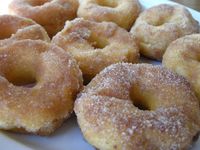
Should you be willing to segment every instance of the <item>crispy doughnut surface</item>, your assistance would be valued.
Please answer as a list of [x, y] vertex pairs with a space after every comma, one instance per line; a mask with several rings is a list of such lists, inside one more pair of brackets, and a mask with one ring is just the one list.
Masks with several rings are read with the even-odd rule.
[[154, 66], [146, 64], [138, 64], [136, 65], [123, 63], [119, 63], [106, 68], [91, 81], [80, 94], [75, 103], [75, 112], [77, 116], [80, 127], [84, 135], [88, 142], [97, 148], [103, 150], [120, 150], [124, 149], [129, 150], [148, 150], [160, 150], [185, 149], [189, 148], [194, 136], [200, 131], [200, 113], [198, 101], [188, 82], [182, 77], [160, 66]]
[[47, 33], [43, 27], [37, 24], [33, 21], [30, 19], [25, 18], [17, 16], [7, 15], [0, 15], [0, 47], [1, 47], [10, 43], [16, 40], [30, 39], [35, 40], [43, 40], [49, 42], [50, 42], [50, 38], [49, 38]]
[[100, 22], [105, 21], [109, 21], [114, 22], [123, 28], [128, 29], [130, 29], [134, 22], [138, 16], [141, 8], [138, 0], [81, 0], [80, 2], [80, 6], [77, 13], [79, 17], [83, 17], [83, 18]]
[[105, 22], [99, 23], [78, 18], [74, 20], [66, 22], [65, 28], [54, 37], [53, 36], [52, 42], [56, 44], [72, 54], [77, 61], [83, 73], [85, 80], [90, 79], [93, 77], [103, 69], [111, 64], [119, 62], [129, 62], [136, 63], [139, 57], [139, 51], [134, 38], [125, 30], [119, 27], [115, 24], [110, 22]]
[[135, 25], [131, 28], [131, 33], [137, 38], [140, 49], [141, 54], [142, 54], [147, 57], [154, 59], [161, 60], [164, 53], [170, 43], [180, 37], [194, 33], [198, 33], [199, 31], [199, 25], [197, 21], [195, 20], [187, 9], [181, 6], [177, 5], [176, 5], [160, 4], [162, 5], [155, 6], [151, 8], [146, 10], [142, 13], [141, 14], [136, 21]]
[[[47, 135], [51, 133], [62, 124], [65, 119], [68, 118], [73, 110], [74, 99], [82, 86], [82, 75], [76, 62], [69, 54], [58, 47], [41, 41], [26, 40], [22, 40], [13, 43], [2, 48], [0, 48], [0, 116], [0, 128], [6, 130], [10, 130], [18, 132], [25, 132], [43, 135]], [[28, 85], [30, 86], [23, 86]]]
[[168, 68], [183, 76], [189, 80], [195, 91], [197, 96], [199, 99], [200, 100], [200, 54], [200, 34], [192, 34], [194, 35], [189, 35], [182, 38], [178, 39], [172, 43], [170, 45], [167, 49], [163, 57], [163, 65]]
[[66, 20], [70, 20], [75, 18], [76, 17], [76, 13], [79, 5], [77, 0], [13, 0], [9, 6], [10, 14], [14, 14], [28, 18], [30, 18], [37, 22], [39, 24], [43, 26], [47, 31], [50, 37], [54, 35], [64, 27], [64, 24]]

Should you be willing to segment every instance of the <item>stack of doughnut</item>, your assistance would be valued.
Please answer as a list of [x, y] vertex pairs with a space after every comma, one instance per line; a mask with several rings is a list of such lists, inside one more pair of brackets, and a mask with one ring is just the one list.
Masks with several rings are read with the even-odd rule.
[[[133, 150], [156, 149], [177, 150], [188, 149], [194, 141], [200, 131], [200, 73], [199, 56], [200, 44], [199, 24], [185, 7], [177, 5], [161, 4], [141, 12], [141, 6], [138, 0], [79, 0], [25, 0], [13, 0], [9, 6], [11, 15], [0, 15], [0, 119], [0, 129], [42, 135], [48, 135], [54, 132], [68, 118], [74, 110], [79, 125], [86, 140], [97, 149], [104, 150]], [[163, 60], [163, 66], [155, 66], [148, 64], [134, 64], [140, 62], [140, 55], [155, 60]]]

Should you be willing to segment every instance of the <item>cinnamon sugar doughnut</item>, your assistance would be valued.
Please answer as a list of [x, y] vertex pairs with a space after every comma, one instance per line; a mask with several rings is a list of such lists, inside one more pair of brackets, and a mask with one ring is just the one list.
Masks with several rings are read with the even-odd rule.
[[176, 40], [172, 43], [170, 45], [167, 49], [163, 57], [163, 65], [172, 70], [183, 76], [189, 80], [194, 89], [199, 100], [200, 100], [200, 54], [200, 34], [192, 34], [194, 35], [189, 35]]
[[81, 0], [80, 3], [80, 5], [77, 13], [79, 17], [83, 17], [83, 18], [100, 22], [105, 21], [114, 22], [123, 28], [128, 29], [130, 29], [134, 22], [138, 16], [140, 12], [140, 5], [138, 0]]
[[8, 44], [14, 40], [30, 39], [35, 40], [43, 40], [49, 42], [50, 42], [48, 35], [44, 29], [44, 28], [37, 24], [33, 21], [30, 19], [25, 18], [16, 16], [8, 15], [0, 15], [0, 47], [5, 45]]
[[75, 112], [77, 116], [79, 125], [87, 141], [98, 149], [105, 150], [134, 150], [132, 149], [141, 150], [179, 150], [188, 149], [195, 136], [200, 130], [200, 113], [198, 101], [188, 82], [183, 78], [160, 66], [154, 66], [146, 64], [139, 64], [135, 65], [131, 64], [120, 63], [118, 64], [112, 65], [104, 70], [94, 78], [79, 96], [75, 102]]
[[72, 54], [79, 64], [85, 78], [86, 79], [90, 79], [93, 77], [103, 69], [111, 64], [118, 62], [137, 62], [139, 55], [138, 49], [136, 45], [133, 37], [125, 30], [119, 27], [115, 24], [110, 22], [105, 22], [99, 23], [78, 18], [74, 20], [66, 23], [65, 28], [54, 37], [53, 36], [52, 42], [56, 44]]
[[50, 37], [54, 35], [64, 27], [64, 24], [66, 20], [70, 20], [75, 18], [78, 7], [78, 1], [76, 0], [13, 0], [9, 6], [9, 11], [10, 9], [11, 14], [15, 14], [21, 16], [33, 19], [35, 21], [46, 29]]
[[[40, 40], [21, 40], [0, 48], [0, 129], [16, 131], [17, 132], [25, 132], [43, 135], [48, 135], [61, 125], [64, 120], [69, 117], [73, 109], [74, 100], [78, 91], [79, 91], [82, 86], [82, 76], [78, 66], [75, 61], [67, 52], [65, 52], [60, 48], [54, 45], [49, 44]], [[32, 86], [22, 86], [22, 85], [32, 84]]]
[[199, 31], [199, 25], [197, 21], [195, 20], [187, 9], [181, 6], [177, 5], [160, 4], [162, 5], [155, 6], [143, 12], [136, 21], [135, 25], [131, 28], [131, 33], [137, 38], [141, 53], [142, 54], [147, 57], [154, 59], [161, 60], [164, 53], [169, 44], [173, 41], [180, 37], [194, 33], [198, 33]]

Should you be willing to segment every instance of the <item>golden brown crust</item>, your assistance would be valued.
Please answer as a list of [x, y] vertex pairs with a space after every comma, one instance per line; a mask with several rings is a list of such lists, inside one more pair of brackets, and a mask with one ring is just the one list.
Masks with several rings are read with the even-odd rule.
[[155, 6], [151, 8], [146, 10], [142, 13], [140, 15], [136, 21], [135, 25], [131, 28], [131, 33], [137, 38], [140, 49], [141, 54], [142, 54], [147, 57], [154, 59], [161, 60], [164, 53], [168, 45], [173, 41], [180, 37], [194, 33], [198, 33], [199, 31], [199, 25], [197, 21], [195, 20], [187, 9], [181, 6], [177, 5], [160, 4], [162, 5]]
[[93, 77], [103, 69], [111, 64], [119, 62], [130, 62], [134, 63], [138, 61], [139, 55], [138, 49], [134, 38], [125, 30], [119, 27], [115, 24], [110, 22], [105, 22], [99, 23], [78, 18], [74, 20], [66, 23], [65, 28], [54, 37], [53, 36], [52, 42], [56, 44], [72, 54], [79, 64], [85, 78], [91, 79]]
[[80, 2], [80, 6], [77, 13], [79, 17], [82, 17], [89, 20], [92, 20], [100, 22], [105, 21], [114, 22], [123, 28], [128, 29], [130, 29], [134, 22], [138, 16], [140, 12], [140, 5], [138, 0], [81, 0]]
[[177, 73], [183, 76], [188, 79], [189, 83], [190, 82], [194, 89], [198, 98], [199, 98], [200, 101], [200, 67], [199, 63], [200, 59], [200, 34], [192, 34], [194, 35], [189, 35], [182, 38], [178, 39], [172, 43], [170, 45], [167, 49], [163, 57], [163, 65], [168, 68]]
[[157, 150], [170, 149], [187, 149], [190, 145], [194, 137], [200, 130], [199, 104], [197, 99], [188, 82], [183, 78], [160, 66], [154, 66], [146, 64], [141, 64], [135, 65], [131, 64], [119, 63], [108, 67], [95, 77], [85, 88], [76, 100], [74, 109], [77, 116], [80, 127], [85, 137], [89, 142], [89, 143], [102, 150], [119, 150], [123, 149], [130, 150], [134, 149], [139, 150], [153, 149]]
[[66, 20], [70, 20], [75, 18], [76, 17], [76, 13], [79, 5], [77, 0], [29, 0], [13, 0], [9, 7], [11, 13], [14, 14], [28, 18], [30, 18], [37, 22], [39, 24], [43, 26], [47, 31], [50, 37], [54, 35], [64, 27], [64, 24]]
[[50, 39], [44, 28], [37, 24], [33, 21], [30, 19], [25, 18], [17, 16], [7, 15], [1, 15], [0, 18], [0, 47], [1, 47], [10, 43], [16, 40], [30, 39], [35, 40], [42, 40], [48, 42], [50, 42]]
[[[60, 126], [64, 119], [68, 118], [73, 110], [73, 106], [76, 95], [82, 87], [82, 75], [76, 62], [69, 54], [57, 46], [40, 41], [26, 40], [13, 42], [13, 43], [4, 47], [0, 48], [0, 120], [0, 129], [19, 131], [24, 131], [31, 133], [43, 135], [47, 135], [53, 132], [56, 128]], [[34, 80], [35, 84], [33, 87], [28, 87], [20, 86], [28, 83], [32, 83]]]

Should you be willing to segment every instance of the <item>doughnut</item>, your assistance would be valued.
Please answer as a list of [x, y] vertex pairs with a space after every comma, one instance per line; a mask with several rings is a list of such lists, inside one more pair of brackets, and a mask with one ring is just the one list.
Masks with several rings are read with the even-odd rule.
[[25, 18], [16, 16], [8, 15], [0, 15], [0, 47], [4, 46], [4, 45], [8, 44], [13, 41], [18, 40], [28, 39], [37, 40], [42, 40], [48, 42], [50, 42], [50, 40], [47, 33], [44, 28], [37, 24], [33, 21], [30, 19]]
[[178, 39], [170, 44], [170, 45], [167, 49], [163, 57], [163, 61], [162, 62], [164, 66], [177, 73], [180, 75], [184, 76], [191, 84], [200, 102], [200, 63], [199, 65], [200, 57], [200, 34], [194, 34], [192, 35], [188, 35], [179, 39]]
[[14, 0], [9, 4], [9, 9], [10, 13], [32, 19], [45, 28], [51, 38], [54, 35], [64, 27], [64, 24], [66, 20], [70, 20], [75, 18], [77, 13], [78, 5], [79, 5], [77, 0]]
[[141, 54], [147, 57], [152, 59], [161, 60], [164, 53], [170, 43], [175, 40], [183, 36], [199, 32], [199, 26], [198, 22], [194, 19], [190, 13], [186, 8], [182, 6], [176, 5], [160, 4], [162, 5], [155, 6], [151, 8], [146, 10], [142, 13], [141, 14], [136, 21], [130, 32], [135, 36], [138, 42]]
[[61, 125], [64, 120], [68, 118], [73, 110], [74, 101], [77, 94], [82, 87], [82, 75], [76, 61], [65, 51], [55, 45], [39, 40], [31, 40], [26, 40], [16, 41], [4, 47], [0, 47], [0, 129], [4, 130], [8, 130], [16, 132], [29, 133], [41, 135], [48, 135]]
[[110, 22], [114, 22], [119, 25], [119, 26], [128, 30], [129, 30], [138, 16], [140, 12], [141, 9], [140, 4], [138, 0], [81, 0], [80, 3], [80, 5], [77, 13], [78, 17], [82, 17], [86, 19], [95, 21], [99, 22], [106, 21]]
[[138, 61], [139, 55], [139, 51], [135, 42], [135, 40], [131, 35], [131, 34], [122, 28], [118, 27], [116, 24], [109, 22], [102, 22], [100, 23], [82, 19], [83, 18], [78, 18], [71, 21], [67, 21], [64, 29], [60, 32], [52, 39], [52, 43], [54, 43], [72, 54], [79, 64], [84, 76], [84, 80], [89, 80], [93, 77], [103, 69], [111, 64], [119, 62], [131, 62], [133, 63]]
[[148, 64], [137, 64], [120, 63], [109, 66], [105, 69], [92, 80], [79, 95], [75, 102], [75, 111], [79, 125], [84, 136], [88, 142], [98, 149], [105, 150], [134, 150], [176, 150], [187, 149], [200, 130], [200, 113], [198, 100], [186, 79], [160, 66], [155, 66]]

